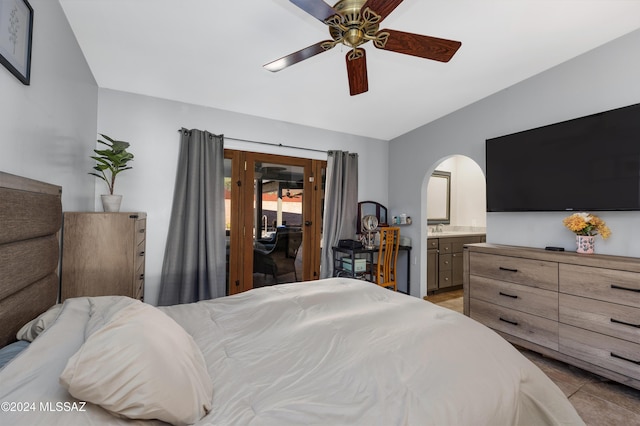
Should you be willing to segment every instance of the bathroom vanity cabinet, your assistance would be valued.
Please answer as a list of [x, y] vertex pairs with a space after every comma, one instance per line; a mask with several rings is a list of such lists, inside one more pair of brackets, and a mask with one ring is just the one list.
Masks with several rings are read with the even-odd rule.
[[454, 233], [442, 232], [436, 237], [428, 236], [427, 243], [427, 293], [457, 289], [461, 287], [463, 283], [463, 248], [465, 244], [480, 243], [486, 240], [486, 234], [471, 233], [467, 234], [459, 232]]

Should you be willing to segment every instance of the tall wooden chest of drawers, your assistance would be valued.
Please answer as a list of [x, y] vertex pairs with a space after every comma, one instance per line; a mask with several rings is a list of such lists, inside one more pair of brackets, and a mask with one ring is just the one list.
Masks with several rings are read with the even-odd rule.
[[144, 291], [145, 248], [146, 232], [146, 213], [112, 213], [64, 212], [61, 272], [61, 300], [73, 297], [88, 296], [123, 295], [142, 300]]
[[572, 252], [554, 252], [531, 248], [486, 244], [472, 244], [464, 247], [464, 312], [472, 318], [492, 328], [512, 343], [541, 353], [635, 388], [640, 389], [640, 259], [616, 256], [579, 254]]

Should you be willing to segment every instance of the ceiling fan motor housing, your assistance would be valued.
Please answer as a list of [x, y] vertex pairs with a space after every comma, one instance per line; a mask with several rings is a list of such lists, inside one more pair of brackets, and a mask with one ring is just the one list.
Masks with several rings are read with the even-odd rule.
[[379, 28], [379, 16], [367, 9], [366, 13], [360, 10], [367, 0], [342, 0], [334, 5], [334, 9], [340, 13], [341, 17], [336, 15], [327, 20], [327, 25], [329, 25], [329, 32], [334, 41], [339, 42], [354, 48], [370, 40], [375, 39]]

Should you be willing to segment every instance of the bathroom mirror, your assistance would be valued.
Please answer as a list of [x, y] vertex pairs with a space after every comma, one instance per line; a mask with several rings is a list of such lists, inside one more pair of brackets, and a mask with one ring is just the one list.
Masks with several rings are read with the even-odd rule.
[[427, 224], [450, 224], [450, 190], [451, 172], [435, 170], [432, 174], [427, 187]]

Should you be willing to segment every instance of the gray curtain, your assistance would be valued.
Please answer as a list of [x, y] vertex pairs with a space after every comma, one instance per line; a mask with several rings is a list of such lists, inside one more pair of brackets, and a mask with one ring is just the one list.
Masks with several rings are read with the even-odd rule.
[[184, 129], [180, 131], [181, 136], [180, 149], [172, 210], [162, 271], [159, 300], [158, 305], [171, 305], [181, 303], [189, 303], [218, 297], [226, 295], [226, 258], [224, 192], [224, 159], [223, 136], [218, 136], [205, 131]]
[[333, 254], [332, 247], [336, 246], [340, 239], [353, 239], [356, 235], [356, 228], [358, 193], [358, 154], [341, 151], [329, 151], [328, 155], [325, 190], [321, 263], [320, 278], [333, 277]]

